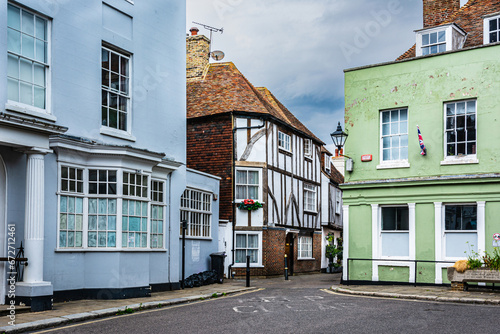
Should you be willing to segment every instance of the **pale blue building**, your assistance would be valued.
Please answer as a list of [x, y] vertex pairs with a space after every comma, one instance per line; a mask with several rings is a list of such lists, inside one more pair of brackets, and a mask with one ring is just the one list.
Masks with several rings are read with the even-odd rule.
[[[28, 263], [22, 281], [16, 283], [14, 300], [32, 305], [33, 310], [49, 309], [53, 299], [96, 298], [123, 298], [149, 295], [151, 291], [179, 288], [180, 274], [180, 203], [188, 182], [193, 190], [200, 189], [210, 203], [208, 237], [190, 237], [196, 241], [197, 260], [206, 264], [203, 268], [189, 257], [188, 270], [209, 269], [206, 260], [211, 252], [217, 251], [218, 179], [186, 169], [185, 1], [177, 0], [134, 1], [130, 0], [80, 1], [56, 0], [22, 0], [14, 2], [2, 0], [0, 6], [0, 72], [2, 80], [0, 92], [0, 257], [11, 255], [8, 251], [23, 244]], [[0, 274], [8, 278], [10, 270], [7, 262], [0, 262]], [[0, 299], [9, 298], [10, 286], [0, 285]]]

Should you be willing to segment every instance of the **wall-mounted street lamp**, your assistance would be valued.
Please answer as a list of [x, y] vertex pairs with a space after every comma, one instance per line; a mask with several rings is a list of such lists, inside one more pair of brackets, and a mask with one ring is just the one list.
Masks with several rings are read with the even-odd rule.
[[337, 148], [339, 156], [347, 157], [345, 167], [346, 171], [352, 172], [353, 168], [353, 160], [349, 157], [345, 155], [341, 154], [342, 147], [344, 146], [348, 135], [347, 133], [343, 131], [340, 122], [338, 122], [337, 130], [330, 134], [333, 142], [334, 144]]

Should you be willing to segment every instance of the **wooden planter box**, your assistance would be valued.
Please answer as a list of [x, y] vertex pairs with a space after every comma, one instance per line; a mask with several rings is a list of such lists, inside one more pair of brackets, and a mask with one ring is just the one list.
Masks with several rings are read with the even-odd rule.
[[487, 268], [482, 268], [471, 270], [467, 270], [462, 273], [457, 272], [454, 267], [447, 267], [447, 275], [448, 279], [451, 283], [452, 290], [457, 291], [463, 291], [467, 289], [467, 282], [473, 282], [496, 283], [500, 283], [500, 271], [496, 270], [491, 270]]

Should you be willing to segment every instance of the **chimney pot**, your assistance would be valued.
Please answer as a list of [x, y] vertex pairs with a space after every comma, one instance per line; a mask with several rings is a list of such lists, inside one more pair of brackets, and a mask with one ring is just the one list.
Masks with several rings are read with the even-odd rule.
[[192, 27], [190, 30], [192, 36], [196, 36], [198, 33], [199, 29], [195, 27]]

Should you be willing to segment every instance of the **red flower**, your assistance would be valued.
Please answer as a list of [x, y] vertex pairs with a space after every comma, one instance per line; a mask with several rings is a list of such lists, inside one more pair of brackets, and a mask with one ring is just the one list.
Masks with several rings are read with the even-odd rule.
[[255, 203], [254, 200], [250, 199], [245, 199], [244, 202], [245, 205], [253, 205]]

